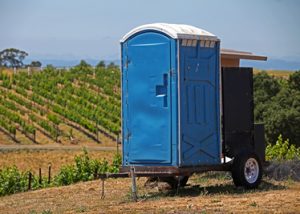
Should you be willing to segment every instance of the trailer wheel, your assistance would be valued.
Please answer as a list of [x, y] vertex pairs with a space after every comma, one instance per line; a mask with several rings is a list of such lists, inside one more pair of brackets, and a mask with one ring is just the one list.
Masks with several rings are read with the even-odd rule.
[[245, 152], [247, 153], [242, 153], [236, 157], [234, 159], [232, 167], [232, 175], [233, 181], [236, 186], [242, 186], [248, 189], [252, 189], [258, 187], [261, 181], [262, 177], [262, 168], [261, 163], [259, 158], [255, 153], [251, 152]]

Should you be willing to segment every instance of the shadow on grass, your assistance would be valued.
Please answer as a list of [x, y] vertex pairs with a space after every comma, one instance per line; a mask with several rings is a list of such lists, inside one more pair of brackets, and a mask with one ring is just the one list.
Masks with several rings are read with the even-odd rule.
[[194, 197], [208, 195], [215, 195], [226, 194], [224, 195], [231, 194], [244, 194], [248, 193], [261, 192], [273, 190], [281, 190], [286, 188], [285, 186], [281, 185], [275, 185], [267, 181], [262, 181], [262, 182], [258, 188], [256, 189], [249, 190], [241, 187], [235, 187], [233, 183], [222, 184], [218, 185], [205, 186], [201, 187], [200, 185], [187, 186], [183, 188], [181, 188], [177, 190], [169, 190], [162, 192], [152, 193], [148, 193], [150, 194], [140, 196], [140, 198], [145, 200], [152, 199], [158, 199], [162, 197], [187, 197], [185, 196]]
[[228, 180], [232, 180], [232, 177], [230, 172], [207, 172], [196, 176], [196, 181], [200, 182], [200, 183], [209, 181], [211, 179], [216, 179], [222, 181]]

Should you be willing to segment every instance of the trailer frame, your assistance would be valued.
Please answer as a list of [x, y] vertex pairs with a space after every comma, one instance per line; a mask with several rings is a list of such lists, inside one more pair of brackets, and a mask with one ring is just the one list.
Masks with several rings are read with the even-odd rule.
[[[228, 161], [230, 162], [225, 163], [210, 165], [193, 166], [185, 167], [163, 166], [122, 166], [119, 173], [109, 173], [97, 174], [97, 178], [101, 180], [101, 199], [105, 199], [105, 180], [109, 178], [131, 178], [132, 186], [131, 184], [132, 192], [132, 200], [136, 202], [138, 198], [137, 196], [137, 192], [136, 177], [165, 177], [186, 176], [190, 176], [196, 174], [203, 173], [209, 171], [231, 171], [232, 161]], [[178, 190], [180, 186], [180, 182], [178, 182], [177, 189]]]

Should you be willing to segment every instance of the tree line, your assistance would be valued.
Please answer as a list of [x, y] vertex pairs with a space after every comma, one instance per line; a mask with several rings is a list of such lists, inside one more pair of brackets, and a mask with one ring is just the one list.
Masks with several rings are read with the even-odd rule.
[[[39, 61], [32, 61], [30, 64], [26, 65], [23, 62], [28, 55], [28, 53], [22, 50], [21, 50], [14, 48], [8, 48], [1, 51], [0, 52], [0, 67], [14, 68], [31, 67], [36, 67], [38, 68], [42, 66], [42, 63]], [[85, 69], [92, 66], [83, 60], [81, 60], [79, 65], [76, 67], [82, 67]], [[104, 68], [106, 67], [105, 63], [102, 59], [96, 66], [96, 67], [100, 68]], [[108, 67], [106, 68], [113, 68], [117, 66], [112, 62], [106, 66]]]
[[265, 126], [266, 141], [270, 143], [275, 143], [280, 134], [285, 139], [289, 139], [290, 143], [295, 145], [299, 148], [300, 144], [300, 70], [290, 75], [288, 79], [280, 78], [276, 78], [267, 74], [266, 72], [261, 72], [255, 75], [254, 76], [254, 104], [255, 108], [254, 112], [255, 122], [263, 122]]

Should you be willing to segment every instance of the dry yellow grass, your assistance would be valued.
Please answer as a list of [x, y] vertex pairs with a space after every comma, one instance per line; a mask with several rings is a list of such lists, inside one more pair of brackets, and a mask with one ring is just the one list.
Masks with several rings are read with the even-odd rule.
[[[289, 75], [290, 75], [294, 72], [293, 71], [287, 70], [265, 70], [268, 74], [275, 77], [280, 78], [288, 79]], [[258, 69], [254, 69], [254, 74], [256, 74], [263, 71], [263, 70]]]
[[[75, 155], [79, 155], [83, 153], [82, 151], [55, 150], [51, 151], [40, 150], [21, 150], [17, 151], [0, 151], [0, 169], [7, 166], [11, 166], [16, 165], [21, 171], [25, 171], [30, 170], [36, 174], [37, 174], [40, 167], [42, 170], [45, 174], [48, 169], [48, 165], [51, 164], [53, 174], [56, 174], [58, 172], [62, 165], [73, 164]], [[91, 158], [100, 160], [104, 158], [111, 162], [116, 151], [88, 151]]]
[[6, 145], [9, 144], [15, 144], [11, 139], [11, 138], [1, 132], [0, 133], [0, 144]]
[[210, 179], [209, 182], [196, 182], [198, 177], [194, 177], [185, 188], [179, 191], [178, 195], [174, 192], [161, 192], [156, 188], [146, 189], [143, 185], [146, 179], [142, 178], [137, 181], [138, 185], [139, 202], [131, 202], [130, 195], [130, 179], [108, 179], [105, 186], [106, 196], [104, 200], [100, 199], [100, 181], [96, 181], [81, 183], [69, 186], [44, 189], [31, 192], [21, 193], [0, 198], [0, 209], [2, 213], [41, 213], [47, 211], [54, 213], [300, 213], [300, 183], [296, 183], [265, 181], [260, 189], [252, 191], [246, 191], [235, 188], [230, 180], [220, 180]]

